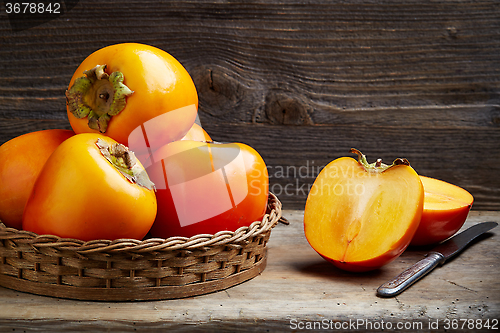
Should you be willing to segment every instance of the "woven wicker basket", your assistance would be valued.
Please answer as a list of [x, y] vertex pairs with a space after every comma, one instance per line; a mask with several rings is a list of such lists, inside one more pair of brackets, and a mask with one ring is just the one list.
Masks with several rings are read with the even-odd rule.
[[272, 229], [281, 219], [281, 203], [274, 194], [269, 194], [268, 211], [261, 221], [256, 221], [248, 227], [243, 227], [234, 232], [223, 231], [213, 235], [197, 235], [190, 238], [174, 237], [166, 239], [152, 238], [141, 241], [126, 239], [112, 241], [102, 240], [85, 242], [73, 239], [64, 239], [54, 236], [41, 235], [6, 227], [0, 222], [0, 285], [10, 289], [42, 295], [83, 300], [119, 301], [168, 299], [195, 296], [225, 289], [250, 279], [261, 273], [266, 266], [267, 252], [266, 245]]

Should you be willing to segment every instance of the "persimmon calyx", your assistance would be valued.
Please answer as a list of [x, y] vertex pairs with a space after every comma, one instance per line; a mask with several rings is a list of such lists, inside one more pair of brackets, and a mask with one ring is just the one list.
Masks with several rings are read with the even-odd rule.
[[84, 76], [77, 78], [72, 86], [66, 92], [66, 101], [69, 111], [77, 118], [81, 118], [88, 117], [88, 127], [103, 133], [107, 131], [108, 124], [112, 117], [120, 113], [126, 107], [126, 97], [134, 93], [123, 83], [124, 75], [120, 72], [116, 71], [108, 75], [105, 71], [107, 65], [98, 65], [92, 69], [84, 71]]
[[122, 144], [116, 143], [110, 146], [104, 140], [98, 139], [95, 144], [99, 149], [101, 153], [124, 177], [132, 183], [146, 188], [150, 190], [155, 190], [155, 185], [149, 178], [146, 172], [138, 163], [134, 153]]
[[367, 160], [365, 155], [355, 148], [350, 148], [350, 152], [358, 155], [358, 160], [359, 164], [363, 166], [364, 169], [368, 172], [373, 172], [380, 173], [385, 171], [397, 165], [405, 165], [410, 166], [409, 161], [405, 158], [399, 158], [395, 159], [391, 165], [384, 164], [381, 159], [377, 159], [377, 161], [373, 163], [369, 164]]

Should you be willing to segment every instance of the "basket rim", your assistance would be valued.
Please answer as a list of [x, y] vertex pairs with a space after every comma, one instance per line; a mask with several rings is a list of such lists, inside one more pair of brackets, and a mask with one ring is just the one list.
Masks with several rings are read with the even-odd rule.
[[104, 239], [86, 241], [70, 238], [63, 238], [53, 235], [39, 235], [33, 232], [7, 227], [0, 221], [0, 240], [14, 240], [20, 243], [27, 243], [36, 250], [43, 248], [55, 248], [59, 250], [73, 251], [81, 254], [94, 253], [115, 253], [124, 252], [143, 253], [155, 251], [191, 250], [209, 246], [217, 246], [245, 242], [248, 238], [260, 235], [275, 227], [282, 218], [282, 205], [276, 195], [269, 192], [268, 204], [268, 209], [266, 213], [260, 221], [255, 221], [248, 226], [239, 227], [236, 231], [221, 231], [214, 234], [200, 234], [189, 237], [184, 237], [176, 236], [165, 239], [161, 238], [150, 238], [142, 240], [130, 239], [102, 240]]

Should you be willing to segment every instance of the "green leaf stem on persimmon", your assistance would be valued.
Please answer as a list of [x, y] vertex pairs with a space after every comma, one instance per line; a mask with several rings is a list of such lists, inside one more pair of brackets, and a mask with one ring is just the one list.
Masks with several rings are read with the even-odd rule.
[[70, 112], [77, 118], [81, 118], [88, 117], [88, 127], [105, 134], [109, 122], [113, 116], [117, 115], [126, 107], [126, 97], [134, 93], [123, 83], [124, 77], [122, 73], [117, 71], [108, 75], [105, 71], [107, 65], [97, 65], [93, 69], [84, 71], [84, 76], [77, 78], [72, 86], [66, 92], [66, 101]]
[[405, 165], [410, 166], [409, 161], [405, 158], [399, 158], [395, 159], [391, 165], [384, 164], [381, 159], [377, 159], [377, 161], [373, 163], [369, 164], [367, 161], [366, 156], [358, 150], [354, 148], [350, 148], [350, 152], [358, 155], [358, 161], [361, 166], [368, 172], [372, 172], [379, 173], [383, 172], [397, 165]]
[[96, 145], [99, 149], [102, 155], [130, 182], [149, 189], [155, 189], [155, 185], [149, 178], [146, 172], [138, 163], [134, 153], [125, 146], [117, 143], [110, 146], [104, 141], [98, 138]]

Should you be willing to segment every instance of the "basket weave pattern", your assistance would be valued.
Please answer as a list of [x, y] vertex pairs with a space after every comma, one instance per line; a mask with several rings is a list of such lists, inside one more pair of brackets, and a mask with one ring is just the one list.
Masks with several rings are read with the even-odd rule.
[[223, 231], [213, 235], [197, 235], [190, 238], [180, 237], [172, 237], [167, 239], [153, 238], [141, 241], [128, 239], [112, 240], [100, 240], [85, 242], [74, 239], [65, 239], [50, 235], [38, 235], [31, 232], [8, 228], [0, 223], [0, 285], [17, 290], [58, 297], [93, 300], [132, 300], [177, 298], [197, 295], [224, 289], [249, 279], [259, 274], [265, 267], [267, 250], [266, 246], [272, 229], [281, 218], [281, 204], [275, 194], [270, 194], [267, 213], [261, 221], [255, 221], [248, 227], [243, 227], [233, 232]]

